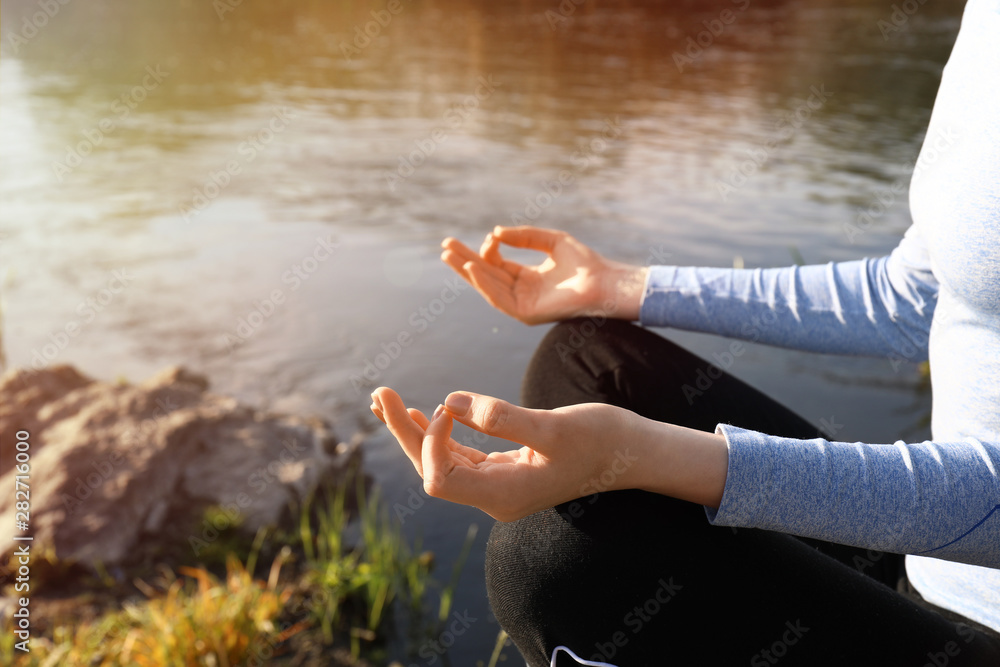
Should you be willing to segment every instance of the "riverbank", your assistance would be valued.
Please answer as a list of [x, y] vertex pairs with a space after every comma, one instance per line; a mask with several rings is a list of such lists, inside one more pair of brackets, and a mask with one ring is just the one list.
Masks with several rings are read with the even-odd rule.
[[0, 433], [15, 435], [0, 464], [0, 488], [23, 490], [0, 499], [0, 520], [20, 528], [1, 545], [0, 658], [4, 664], [43, 665], [217, 664], [385, 665], [387, 643], [401, 626], [409, 637], [433, 637], [450, 612], [451, 595], [443, 595], [435, 613], [430, 598], [440, 587], [432, 578], [433, 555], [410, 546], [380, 495], [361, 470], [361, 440], [339, 441], [323, 420], [262, 412], [209, 392], [206, 378], [174, 366], [139, 384], [99, 382], [66, 365], [36, 370], [14, 369], [0, 378]]

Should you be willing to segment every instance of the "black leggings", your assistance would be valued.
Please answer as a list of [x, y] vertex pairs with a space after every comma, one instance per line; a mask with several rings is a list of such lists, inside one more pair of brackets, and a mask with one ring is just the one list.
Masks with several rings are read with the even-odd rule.
[[[607, 492], [545, 510], [515, 522], [495, 524], [487, 546], [486, 581], [493, 611], [531, 667], [547, 666], [554, 647], [564, 644], [585, 660], [609, 662], [619, 667], [713, 665], [771, 665], [913, 667], [1000, 666], [1000, 636], [956, 615], [932, 608], [907, 587], [901, 556], [804, 539], [769, 531], [710, 526], [702, 506], [634, 490]], [[577, 319], [554, 326], [529, 364], [521, 397], [524, 406], [547, 409], [584, 402], [602, 402], [622, 406], [649, 418], [710, 431], [721, 421], [772, 434], [805, 438], [817, 437], [817, 429], [782, 405], [654, 333], [622, 321]], [[558, 665], [578, 664], [561, 656]]]

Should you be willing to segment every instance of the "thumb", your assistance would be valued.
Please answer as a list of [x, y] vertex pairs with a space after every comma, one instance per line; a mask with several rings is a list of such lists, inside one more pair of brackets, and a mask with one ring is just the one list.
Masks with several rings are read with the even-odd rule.
[[445, 403], [448, 412], [458, 421], [482, 433], [533, 446], [539, 438], [541, 415], [544, 411], [534, 410], [514, 405], [501, 399], [469, 392], [453, 392], [447, 396]]
[[426, 430], [421, 449], [422, 476], [424, 481], [424, 489], [429, 496], [440, 497], [447, 492], [447, 483], [449, 475], [455, 467], [447, 442], [452, 429], [452, 418], [443, 409], [440, 414], [436, 411]]

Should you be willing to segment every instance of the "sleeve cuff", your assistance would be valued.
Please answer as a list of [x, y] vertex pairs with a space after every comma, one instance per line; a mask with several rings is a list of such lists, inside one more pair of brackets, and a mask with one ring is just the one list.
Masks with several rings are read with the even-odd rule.
[[757, 523], [774, 495], [774, 460], [771, 450], [770, 436], [754, 431], [725, 424], [718, 424], [714, 433], [723, 435], [726, 441], [729, 455], [726, 482], [719, 508], [704, 507], [710, 523], [714, 525], [752, 527]]
[[654, 294], [667, 292], [676, 285], [678, 267], [674, 266], [650, 266], [645, 279], [640, 303], [639, 316], [639, 322], [644, 325], [655, 326], [661, 326], [663, 306], [656, 304], [657, 299], [649, 298]]

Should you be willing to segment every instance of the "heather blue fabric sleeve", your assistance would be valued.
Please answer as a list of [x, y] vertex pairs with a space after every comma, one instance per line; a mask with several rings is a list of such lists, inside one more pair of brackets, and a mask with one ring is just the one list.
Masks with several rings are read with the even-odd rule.
[[640, 323], [695, 330], [810, 351], [924, 359], [930, 356], [933, 391], [932, 442], [878, 445], [793, 439], [767, 435], [723, 424], [716, 429], [727, 441], [730, 462], [720, 508], [706, 510], [712, 523], [768, 529], [905, 554], [908, 577], [925, 599], [1000, 631], [1000, 393], [1000, 133], [1000, 87], [994, 86], [1000, 61], [1000, 0], [968, 0], [958, 40], [947, 65], [910, 187], [910, 209], [915, 223], [889, 257], [816, 266], [749, 270], [652, 267], [640, 307]]
[[720, 423], [716, 431], [725, 436], [729, 450], [729, 470], [720, 508], [705, 508], [709, 519], [713, 524], [767, 529], [884, 551], [924, 555], [995, 568], [1000, 566], [1000, 445], [970, 439], [964, 442], [878, 445], [780, 438]]
[[769, 269], [735, 269], [699, 267], [651, 266], [640, 309], [640, 323], [649, 326], [665, 326], [710, 333], [778, 346], [818, 352], [878, 356], [897, 356], [916, 361], [926, 360], [929, 328], [937, 300], [938, 284], [931, 270], [927, 251], [915, 226], [910, 228], [897, 248], [887, 257], [810, 266]]

